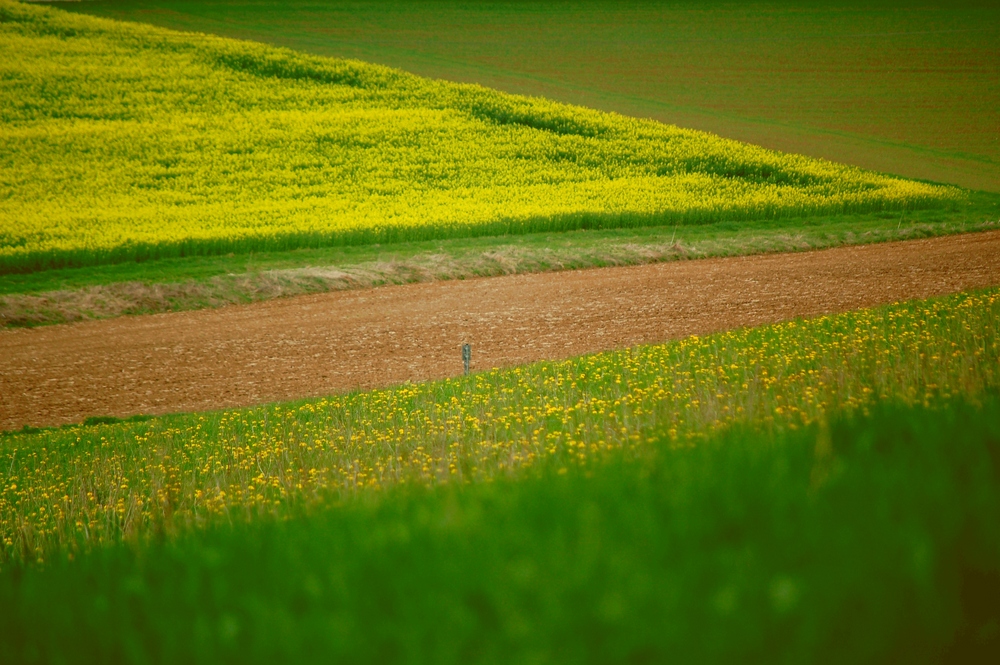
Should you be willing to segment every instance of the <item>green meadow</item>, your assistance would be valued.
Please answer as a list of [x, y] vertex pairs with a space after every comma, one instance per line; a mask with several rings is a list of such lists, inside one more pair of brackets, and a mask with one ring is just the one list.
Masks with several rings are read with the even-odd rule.
[[7, 662], [161, 662], [548, 663], [651, 662], [986, 662], [997, 650], [1000, 543], [1000, 400], [993, 394], [968, 405], [961, 400], [929, 408], [880, 403], [867, 413], [768, 434], [738, 426], [693, 446], [673, 447], [664, 431], [637, 456], [616, 452], [591, 469], [544, 464], [524, 476], [468, 485], [405, 486], [280, 520], [267, 517], [132, 546], [116, 545], [42, 567], [7, 567], [0, 575], [0, 656]]
[[1000, 194], [970, 193], [966, 201], [955, 208], [736, 222], [588, 230], [325, 247], [206, 256], [194, 256], [4, 275], [0, 282], [0, 325], [11, 327], [32, 326], [118, 316], [198, 309], [339, 289], [556, 270], [579, 269], [761, 253], [806, 251], [852, 244], [897, 241], [995, 229], [1000, 225]]

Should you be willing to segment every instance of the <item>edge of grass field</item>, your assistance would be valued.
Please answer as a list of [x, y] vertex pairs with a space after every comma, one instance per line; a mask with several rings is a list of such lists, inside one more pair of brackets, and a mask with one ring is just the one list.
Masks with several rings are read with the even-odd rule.
[[579, 212], [524, 219], [501, 219], [490, 222], [465, 225], [387, 226], [360, 228], [342, 231], [296, 231], [278, 235], [232, 239], [222, 238], [204, 239], [190, 238], [176, 241], [152, 243], [136, 242], [102, 250], [82, 249], [51, 250], [9, 255], [0, 258], [0, 275], [122, 263], [154, 261], [162, 259], [295, 250], [468, 238], [522, 235], [535, 233], [642, 228], [673, 225], [698, 225], [730, 221], [739, 222], [886, 212], [897, 213], [930, 210], [954, 210], [960, 203], [949, 199], [902, 204], [886, 201], [869, 204], [830, 204], [806, 216], [797, 210], [764, 213], [725, 211], [721, 214], [699, 210], [669, 211], [648, 214]]
[[457, 395], [464, 394], [465, 383], [485, 374], [507, 374], [519, 368], [526, 368], [563, 363], [575, 363], [587, 358], [632, 349], [651, 348], [678, 343], [686, 339], [708, 339], [737, 330], [764, 330], [792, 322], [806, 324], [835, 316], [842, 316], [871, 311], [880, 312], [896, 307], [912, 306], [917, 303], [932, 303], [964, 296], [971, 296], [1000, 290], [1000, 285], [981, 288], [975, 288], [927, 298], [916, 298], [846, 311], [831, 315], [802, 316], [755, 326], [744, 326], [707, 335], [693, 335], [683, 338], [654, 343], [638, 344], [611, 350], [580, 354], [564, 358], [541, 360], [522, 364], [475, 370], [469, 374], [415, 382], [407, 380], [375, 388], [358, 388], [328, 395], [312, 396], [297, 399], [272, 401], [244, 406], [226, 407], [201, 411], [183, 411], [155, 414], [134, 414], [122, 417], [100, 414], [91, 415], [78, 423], [39, 427], [24, 425], [20, 429], [0, 430], [0, 440], [15, 436], [41, 434], [95, 427], [140, 425], [153, 420], [182, 420], [194, 417], [240, 411], [265, 410], [276, 408], [291, 409], [335, 395], [348, 397], [371, 393], [393, 391], [409, 385], [455, 386]]
[[1000, 194], [970, 191], [966, 203], [955, 210], [932, 210], [739, 222], [726, 220], [709, 224], [558, 232], [436, 240], [208, 257], [201, 256], [7, 275], [0, 282], [0, 328], [27, 327], [121, 316], [202, 309], [308, 294], [397, 284], [654, 263], [705, 258], [816, 250], [848, 245], [870, 244], [988, 230], [1000, 227]]

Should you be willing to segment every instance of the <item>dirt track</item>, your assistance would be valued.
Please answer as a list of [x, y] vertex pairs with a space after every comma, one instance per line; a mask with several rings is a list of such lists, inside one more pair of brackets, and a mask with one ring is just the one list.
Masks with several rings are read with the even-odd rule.
[[1000, 231], [791, 254], [779, 254], [421, 284], [298, 297], [219, 309], [107, 320], [41, 328], [0, 331], [0, 429], [73, 423], [91, 415], [126, 415], [224, 408], [449, 376], [461, 373], [460, 343], [472, 343], [474, 368], [512, 365], [764, 323], [1000, 284]]

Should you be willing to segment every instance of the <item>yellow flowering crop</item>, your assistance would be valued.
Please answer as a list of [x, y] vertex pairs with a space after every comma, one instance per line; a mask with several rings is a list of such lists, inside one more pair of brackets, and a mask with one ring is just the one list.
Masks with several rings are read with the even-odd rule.
[[360, 62], [310, 56], [264, 45], [88, 17], [0, 0], [0, 273], [172, 256], [468, 235], [834, 213], [944, 205], [962, 195], [958, 190], [898, 179], [810, 158], [783, 154], [677, 127], [420, 77]]
[[881, 397], [920, 402], [1000, 388], [1000, 290], [994, 290], [799, 321], [478, 374], [470, 377], [242, 410], [160, 418], [145, 422], [72, 428], [0, 437], [0, 563], [12, 557], [41, 557], [55, 548], [73, 548], [204, 524], [214, 520], [265, 514], [286, 515], [301, 506], [395, 484], [484, 481], [544, 461], [561, 466], [590, 464], [610, 449], [640, 450], [649, 438], [663, 438], [678, 445], [694, 445], [712, 431], [741, 420], [767, 427], [795, 428], [845, 409], [862, 409]]

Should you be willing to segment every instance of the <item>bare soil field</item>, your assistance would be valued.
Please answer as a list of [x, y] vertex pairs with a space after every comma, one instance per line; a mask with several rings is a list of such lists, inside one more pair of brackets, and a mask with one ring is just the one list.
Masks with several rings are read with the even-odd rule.
[[406, 285], [318, 294], [215, 309], [0, 331], [0, 429], [67, 424], [95, 415], [127, 416], [236, 407], [452, 376], [462, 372], [460, 344], [472, 344], [474, 370], [552, 359], [791, 319], [1000, 284], [1000, 230], [980, 233], [798, 253], [764, 255]]

